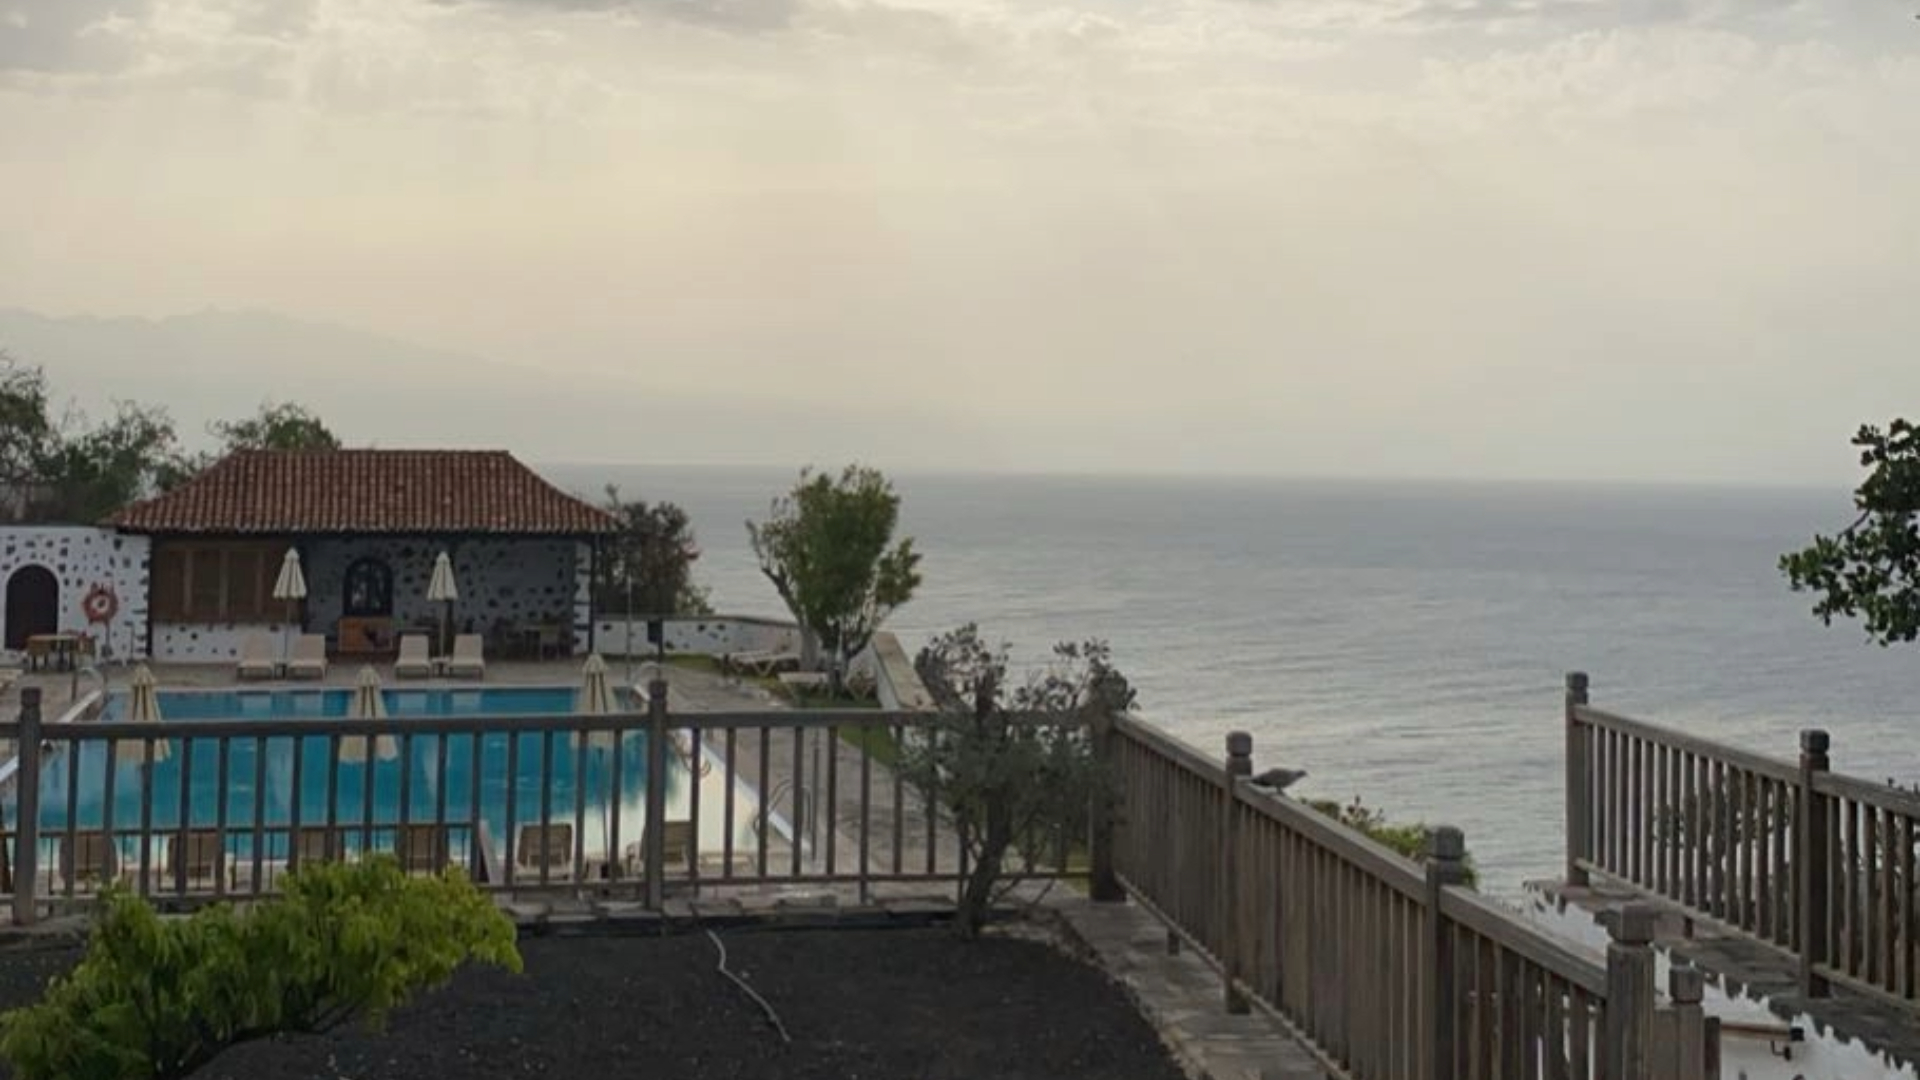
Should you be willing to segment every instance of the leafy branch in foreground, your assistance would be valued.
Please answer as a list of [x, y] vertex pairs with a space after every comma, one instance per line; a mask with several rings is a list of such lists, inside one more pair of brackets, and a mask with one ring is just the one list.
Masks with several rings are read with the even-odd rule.
[[167, 1080], [188, 1076], [231, 1046], [284, 1033], [321, 1033], [357, 1016], [375, 1026], [418, 991], [442, 985], [469, 959], [521, 971], [513, 925], [457, 869], [437, 878], [408, 877], [391, 858], [377, 857], [350, 864], [314, 864], [288, 876], [283, 897], [240, 912], [225, 904], [206, 908], [185, 919], [161, 919], [147, 902], [122, 890], [108, 890], [85, 956], [69, 975], [53, 980], [41, 1001], [0, 1017], [0, 1051], [19, 1080]]
[[1851, 524], [1833, 536], [1817, 535], [1806, 549], [1782, 555], [1779, 565], [1793, 590], [1819, 594], [1812, 613], [1829, 626], [1836, 615], [1860, 619], [1870, 638], [1883, 645], [1920, 638], [1920, 432], [1906, 419], [1894, 419], [1885, 430], [1864, 425], [1851, 442], [1860, 449], [1860, 464], [1871, 471], [1855, 490], [1854, 501], [1858, 514]]
[[994, 905], [1047, 859], [1057, 859], [1087, 839], [1094, 798], [1112, 799], [1111, 778], [1094, 757], [1087, 722], [1098, 713], [1120, 713], [1133, 706], [1135, 692], [1111, 663], [1109, 647], [1102, 641], [1056, 644], [1052, 663], [1021, 685], [1009, 688], [1007, 648], [987, 646], [970, 623], [931, 642], [916, 658], [916, 669], [939, 708], [931, 728], [902, 748], [903, 775], [923, 793], [941, 803], [950, 815], [968, 864], [955, 925], [963, 937], [977, 937]]

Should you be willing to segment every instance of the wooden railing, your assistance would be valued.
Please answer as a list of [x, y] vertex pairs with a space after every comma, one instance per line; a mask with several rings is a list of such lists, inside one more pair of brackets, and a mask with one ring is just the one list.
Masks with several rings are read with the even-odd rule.
[[1223, 976], [1224, 1008], [1235, 1012], [1255, 1007], [1279, 1019], [1314, 1050], [1332, 1075], [1370, 1080], [1703, 1078], [1717, 1059], [1717, 1035], [1703, 1014], [1701, 974], [1685, 966], [1674, 969], [1668, 1005], [1656, 1007], [1651, 909], [1636, 906], [1617, 914], [1605, 963], [1578, 954], [1528, 921], [1465, 887], [1464, 840], [1457, 828], [1436, 828], [1423, 866], [1297, 802], [1250, 785], [1252, 739], [1240, 732], [1228, 737], [1226, 761], [1215, 761], [1136, 718], [1117, 720], [1112, 756], [1120, 810], [1112, 852], [1112, 873], [1133, 897], [1167, 923], [1171, 939], [1198, 949]]
[[[39, 691], [25, 687], [17, 721], [0, 725], [0, 737], [19, 746], [0, 830], [6, 837], [14, 920], [30, 923], [47, 907], [83, 903], [109, 880], [178, 906], [271, 894], [299, 862], [383, 851], [417, 872], [461, 864], [483, 889], [510, 894], [544, 892], [630, 897], [658, 910], [669, 895], [751, 886], [853, 886], [863, 898], [880, 885], [957, 884], [967, 868], [961, 839], [937, 792], [923, 791], [894, 766], [900, 749], [933, 721], [929, 713], [865, 709], [726, 713], [669, 711], [666, 684], [655, 682], [644, 710], [607, 715], [487, 716], [42, 724]], [[1085, 877], [1061, 857], [1034, 859], [1029, 878]]]
[[1920, 822], [1920, 795], [1830, 772], [1829, 735], [1821, 730], [1802, 731], [1798, 762], [1775, 759], [1606, 712], [1590, 705], [1587, 677], [1569, 675], [1566, 705], [1567, 817], [1566, 879], [1579, 886], [1597, 874], [1635, 887], [1702, 922], [1758, 941], [1798, 960], [1803, 993], [1823, 995], [1834, 981], [1879, 998], [1920, 1008], [1920, 895], [1916, 895], [1916, 822]]

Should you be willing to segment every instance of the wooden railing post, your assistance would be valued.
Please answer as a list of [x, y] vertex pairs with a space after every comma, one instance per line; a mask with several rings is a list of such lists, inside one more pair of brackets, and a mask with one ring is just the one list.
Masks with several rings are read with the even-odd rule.
[[1123, 902], [1127, 897], [1118, 880], [1114, 859], [1114, 820], [1117, 807], [1123, 797], [1117, 765], [1115, 719], [1111, 712], [1103, 708], [1095, 711], [1090, 721], [1090, 739], [1097, 770], [1097, 786], [1090, 809], [1089, 852], [1090, 875], [1089, 894], [1093, 901], [1102, 903]]
[[1424, 1029], [1426, 1069], [1423, 1080], [1453, 1080], [1455, 1075], [1456, 1049], [1455, 1018], [1458, 1012], [1454, 941], [1443, 911], [1443, 891], [1450, 886], [1463, 885], [1468, 881], [1463, 831], [1453, 826], [1441, 825], [1428, 834], [1426, 856], [1425, 928], [1422, 967], [1427, 984]]
[[1586, 734], [1576, 715], [1577, 708], [1589, 703], [1589, 678], [1585, 672], [1569, 672], [1565, 678], [1565, 797], [1566, 863], [1563, 877], [1568, 885], [1583, 887], [1589, 884], [1588, 872], [1580, 863], [1591, 855], [1587, 849], [1591, 838], [1592, 788], [1586, 749]]
[[1252, 774], [1252, 739], [1250, 733], [1237, 731], [1227, 734], [1222, 810], [1220, 895], [1218, 899], [1221, 922], [1221, 953], [1225, 985], [1225, 1008], [1229, 1014], [1246, 1014], [1251, 1006], [1238, 986], [1244, 974], [1240, 943], [1241, 931], [1239, 915], [1242, 908], [1239, 893], [1240, 879], [1238, 861], [1239, 839], [1238, 785]]
[[1797, 918], [1800, 992], [1806, 997], [1824, 997], [1830, 995], [1829, 981], [1815, 971], [1816, 965], [1827, 963], [1830, 937], [1828, 894], [1832, 853], [1828, 845], [1829, 830], [1827, 801], [1813, 789], [1816, 775], [1830, 770], [1830, 738], [1826, 731], [1808, 728], [1800, 734], [1800, 771], [1796, 801], [1794, 861], [1794, 902]]
[[642, 856], [646, 878], [645, 901], [648, 908], [658, 912], [664, 908], [666, 825], [666, 791], [669, 756], [671, 752], [668, 728], [668, 683], [657, 674], [648, 685], [648, 721], [646, 751], [646, 818]]
[[1668, 1041], [1661, 1049], [1658, 1080], [1707, 1080], [1709, 1034], [1703, 1005], [1704, 975], [1698, 967], [1677, 964], [1669, 969], [1669, 1004], [1662, 1029]]
[[18, 724], [17, 769], [15, 776], [16, 808], [13, 909], [13, 919], [16, 925], [29, 925], [37, 920], [38, 836], [42, 689], [29, 686], [21, 688]]
[[1654, 1025], [1655, 987], [1655, 956], [1651, 945], [1657, 918], [1657, 909], [1646, 903], [1630, 902], [1616, 909], [1609, 930], [1610, 939], [1607, 949], [1606, 1041], [1612, 1080], [1653, 1080], [1651, 1036]]

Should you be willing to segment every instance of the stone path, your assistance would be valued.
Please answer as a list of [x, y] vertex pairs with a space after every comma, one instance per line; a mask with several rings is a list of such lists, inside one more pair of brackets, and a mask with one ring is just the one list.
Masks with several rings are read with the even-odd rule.
[[[1853, 1039], [1903, 1065], [1920, 1069], [1920, 1009], [1907, 1008], [1835, 987], [1831, 997], [1807, 998], [1799, 992], [1797, 962], [1784, 954], [1741, 936], [1725, 933], [1685, 918], [1680, 912], [1668, 908], [1657, 924], [1655, 946], [1699, 967], [1730, 996], [1763, 1001], [1770, 1012], [1790, 1023], [1805, 1017], [1843, 1039]], [[1603, 923], [1612, 909], [1627, 901], [1647, 899], [1646, 894], [1629, 886], [1606, 884], [1578, 888], [1555, 882], [1543, 884], [1544, 892], [1557, 903], [1574, 905]]]
[[1102, 967], [1126, 988], [1140, 1009], [1161, 1033], [1190, 1075], [1207, 1080], [1323, 1080], [1329, 1074], [1273, 1020], [1261, 1014], [1229, 1015], [1225, 1010], [1221, 977], [1190, 949], [1169, 954], [1165, 926], [1135, 904], [1098, 904], [1078, 898], [1058, 900], [1047, 905]]

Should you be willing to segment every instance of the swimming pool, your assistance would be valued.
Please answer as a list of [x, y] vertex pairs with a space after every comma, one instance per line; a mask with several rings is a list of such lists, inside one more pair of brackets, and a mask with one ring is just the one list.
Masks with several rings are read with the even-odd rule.
[[[285, 859], [293, 828], [340, 826], [348, 852], [390, 846], [399, 823], [451, 822], [453, 851], [465, 851], [476, 809], [497, 847], [505, 840], [510, 804], [515, 827], [540, 821], [573, 822], [578, 799], [581, 835], [590, 858], [620, 857], [607, 849], [617, 821], [621, 848], [639, 841], [646, 826], [646, 734], [597, 734], [581, 753], [570, 733], [418, 734], [366, 755], [364, 739], [344, 740], [372, 760], [341, 760], [329, 770], [330, 740], [327, 735], [245, 737], [247, 721], [345, 718], [351, 703], [350, 689], [160, 691], [161, 733], [169, 721], [232, 720], [238, 737], [227, 739], [224, 787], [217, 738], [165, 739], [166, 755], [145, 766], [139, 744], [124, 744], [108, 789], [108, 747], [82, 742], [77, 753], [56, 752], [40, 767], [40, 825], [43, 837], [73, 828], [93, 832], [110, 826], [117, 834], [227, 828], [226, 850], [240, 861], [253, 859], [255, 819], [262, 823], [261, 859]], [[398, 736], [409, 717], [563, 714], [575, 711], [575, 689], [560, 687], [386, 689], [383, 697]], [[749, 846], [759, 795], [741, 786], [730, 792], [713, 781], [725, 770], [708, 750], [697, 843], [701, 850], [719, 849], [725, 838], [721, 802], [734, 800], [735, 847]], [[667, 760], [667, 820], [688, 819], [693, 779], [682, 752]], [[117, 694], [106, 703], [103, 719], [123, 719], [127, 701]], [[135, 858], [136, 838], [120, 840], [124, 859]], [[772, 814], [775, 831], [788, 832], [786, 822]]]

